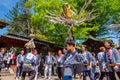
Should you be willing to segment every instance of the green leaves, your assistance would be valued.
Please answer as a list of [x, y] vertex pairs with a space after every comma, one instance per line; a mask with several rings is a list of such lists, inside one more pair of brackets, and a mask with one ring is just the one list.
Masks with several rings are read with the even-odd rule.
[[52, 24], [49, 28], [49, 30], [54, 30], [55, 28], [54, 24], [53, 26]]
[[[64, 3], [69, 3], [73, 12], [75, 13], [73, 19], [77, 20], [78, 15], [86, 0], [28, 0], [24, 5], [28, 7], [31, 11], [30, 21], [31, 27], [32, 25], [35, 30], [36, 38], [45, 40], [61, 45], [63, 45], [65, 40], [68, 35], [68, 31], [69, 27], [64, 25], [58, 24], [54, 24], [49, 21], [50, 20], [44, 17], [46, 15], [59, 16], [62, 14], [62, 7]], [[74, 35], [73, 35], [76, 40], [80, 40], [87, 39], [89, 35], [93, 35], [95, 37], [103, 34], [100, 33], [104, 33], [107, 34], [107, 31], [105, 30], [105, 26], [103, 27], [104, 24], [113, 16], [114, 16], [113, 19], [116, 20], [117, 20], [117, 18], [120, 14], [119, 15], [120, 5], [120, 0], [92, 0], [92, 2], [81, 15], [81, 17], [80, 19], [85, 17], [92, 9], [96, 9], [97, 11], [92, 14], [94, 16], [98, 16], [94, 19], [89, 19], [88, 21], [80, 23], [79, 25], [75, 26], [72, 28], [73, 30]], [[15, 18], [20, 18], [20, 19], [25, 17], [18, 16], [18, 13], [16, 12], [18, 9], [15, 11], [11, 11]], [[111, 21], [109, 24], [112, 23]], [[21, 14], [20, 11], [19, 13]], [[116, 22], [118, 21], [113, 21]]]
[[99, 26], [93, 26], [91, 29], [88, 25], [88, 27], [82, 26], [84, 27], [81, 26], [79, 27], [73, 27], [74, 35], [77, 40], [79, 40], [83, 39], [83, 40], [88, 38], [89, 36], [87, 35], [89, 35], [91, 31], [95, 31], [99, 29]]

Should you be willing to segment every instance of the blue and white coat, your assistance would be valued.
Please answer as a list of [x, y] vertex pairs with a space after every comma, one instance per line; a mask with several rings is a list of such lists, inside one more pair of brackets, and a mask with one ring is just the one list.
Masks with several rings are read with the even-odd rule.
[[57, 67], [63, 67], [64, 55], [60, 56], [62, 57], [58, 57], [57, 55], [56, 59], [57, 63]]
[[48, 56], [48, 54], [45, 58], [45, 65], [48, 66], [52, 67], [52, 65], [55, 61], [56, 63], [56, 61], [55, 57], [51, 55], [52, 56]]
[[[88, 63], [92, 62], [92, 54], [90, 52], [86, 51], [85, 56], [82, 52], [82, 56], [84, 57], [83, 64], [90, 64]], [[88, 71], [89, 70], [89, 66], [84, 66], [83, 69], [84, 67], [83, 71]]]
[[0, 54], [0, 68], [2, 68], [3, 58], [3, 54], [1, 52]]
[[100, 52], [97, 54], [97, 58], [98, 62], [102, 63], [100, 64], [99, 65], [100, 71], [102, 71], [104, 58], [104, 56], [103, 58], [104, 52]]
[[111, 67], [107, 65], [110, 64], [110, 60], [112, 64], [116, 64], [116, 62], [120, 60], [120, 57], [118, 52], [115, 48], [111, 48], [110, 53], [110, 57], [108, 57], [108, 50], [106, 50], [103, 57], [104, 57], [104, 63], [103, 64], [105, 68], [106, 66], [106, 72], [113, 72], [114, 71], [114, 67]]
[[[70, 52], [66, 54], [64, 60], [65, 58], [64, 63], [64, 76], [72, 76], [73, 72], [72, 74], [73, 70], [72, 72], [72, 66], [75, 64], [79, 64], [80, 66], [79, 67], [81, 70], [82, 73], [83, 64], [82, 66], [82, 61], [83, 59], [81, 54], [77, 54], [79, 53], [75, 50], [74, 52]], [[67, 57], [67, 55], [68, 55], [68, 56]]]
[[20, 54], [18, 55], [16, 60], [19, 65], [23, 64], [25, 55], [22, 55]]
[[[31, 53], [27, 53], [24, 58], [23, 71], [24, 70], [25, 71], [29, 71], [34, 70], [35, 58], [35, 56]], [[25, 66], [24, 64], [32, 64], [32, 66]]]
[[35, 60], [34, 65], [36, 65], [40, 64], [41, 58], [39, 54], [38, 53], [35, 57]]
[[99, 73], [100, 72], [99, 67], [98, 65], [97, 67], [97, 60], [94, 56], [92, 59], [92, 67], [93, 65], [92, 72], [95, 73]]

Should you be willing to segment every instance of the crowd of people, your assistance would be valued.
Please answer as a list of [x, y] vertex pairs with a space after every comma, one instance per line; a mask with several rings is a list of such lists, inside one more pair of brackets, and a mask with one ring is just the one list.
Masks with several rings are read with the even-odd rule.
[[5, 54], [5, 49], [3, 48], [1, 48], [0, 51], [0, 64], [1, 62], [0, 68], [0, 72], [2, 68], [6, 71], [8, 70], [11, 65], [11, 64], [15, 64], [16, 62], [16, 55], [15, 57], [14, 52], [15, 51], [11, 50], [6, 51], [6, 52]]
[[[47, 55], [44, 57], [38, 54], [38, 51], [35, 49], [30, 49], [30, 51], [26, 53], [25, 52], [23, 49], [21, 50], [19, 55], [17, 56], [16, 63], [17, 66], [16, 71], [16, 80], [25, 80], [26, 74], [27, 73], [29, 77], [29, 80], [37, 80], [39, 72], [39, 68], [42, 75], [43, 74], [45, 80], [48, 79], [50, 80], [52, 76], [52, 73], [57, 74], [59, 80], [72, 80], [73, 77], [76, 78], [76, 74], [78, 75], [80, 79], [87, 80], [87, 76], [89, 76], [89, 79], [92, 80], [104, 80], [104, 78], [107, 80], [117, 80], [115, 73], [119, 79], [120, 80], [120, 48], [119, 46], [116, 50], [113, 46], [113, 42], [111, 40], [107, 40], [104, 44], [105, 45], [100, 47], [100, 52], [98, 53], [93, 52], [89, 52], [86, 45], [82, 45], [81, 47], [81, 51], [79, 52], [77, 51], [75, 42], [73, 40], [69, 40], [67, 41], [66, 42], [66, 48], [65, 48], [62, 50], [58, 50], [58, 54], [55, 56], [53, 55], [51, 50], [49, 50]], [[7, 70], [10, 66], [12, 62], [13, 58], [13, 54], [14, 52], [15, 51], [11, 50], [6, 53], [5, 52], [4, 48], [1, 48], [0, 51], [0, 70], [4, 67], [5, 70]]]

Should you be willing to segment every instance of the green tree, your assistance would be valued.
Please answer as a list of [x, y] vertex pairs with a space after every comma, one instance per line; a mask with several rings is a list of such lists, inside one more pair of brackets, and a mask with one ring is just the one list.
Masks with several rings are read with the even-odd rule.
[[[49, 20], [44, 17], [47, 13], [47, 15], [51, 15], [52, 14], [53, 16], [57, 15], [62, 14], [62, 7], [64, 3], [69, 3], [71, 6], [73, 11], [77, 14], [79, 14], [80, 11], [84, 4], [86, 0], [29, 0], [26, 4], [29, 8], [33, 10], [33, 14], [31, 18], [31, 25], [42, 34], [46, 36], [48, 40], [55, 43], [62, 44], [64, 43], [65, 39], [67, 36], [67, 31], [69, 27], [68, 27], [64, 25], [50, 23]], [[119, 16], [119, 12], [120, 8], [119, 6], [120, 2], [119, 0], [92, 0], [92, 3], [83, 11], [82, 16], [83, 18], [88, 12], [93, 9], [98, 10], [92, 15], [97, 16], [95, 19], [90, 19], [86, 22], [84, 22], [78, 25], [73, 27], [73, 31], [75, 39], [77, 40], [82, 39], [86, 39], [91, 35], [95, 37], [99, 36], [103, 35], [102, 36], [108, 33], [105, 28], [106, 26], [112, 23], [116, 22], [117, 17]], [[108, 21], [111, 19], [112, 17], [112, 21]], [[76, 16], [73, 17], [76, 19]]]
[[113, 0], [115, 1], [111, 0], [93, 0], [93, 3], [89, 6], [96, 8], [97, 9], [97, 13], [98, 17], [94, 19], [94, 20], [90, 23], [95, 24], [99, 26], [99, 30], [97, 30], [94, 32], [91, 33], [96, 35], [94, 36], [100, 37], [101, 36], [105, 36], [107, 34], [108, 35], [109, 34], [109, 30], [106, 29], [107, 26], [113, 23], [117, 23], [118, 22], [117, 18], [118, 18], [120, 14], [119, 15], [120, 5], [119, 7], [120, 3], [120, 0]]
[[10, 23], [9, 33], [15, 33], [13, 34], [28, 36], [30, 32], [29, 33], [30, 25], [29, 27], [30, 18], [29, 18], [31, 15], [27, 9], [24, 5], [27, 1], [28, 0], [20, 0], [20, 1], [16, 3], [15, 7], [13, 7], [13, 9], [8, 12], [6, 16], [8, 19]]
[[[54, 42], [54, 43], [63, 44], [65, 40], [65, 39], [67, 36], [67, 34], [69, 27], [64, 25], [59, 24], [55, 24], [54, 26], [54, 24], [49, 22], [47, 18], [45, 18], [45, 15], [48, 14], [48, 15], [53, 14], [53, 16], [57, 15], [61, 15], [62, 13], [62, 7], [65, 2], [70, 3], [70, 4], [72, 8], [75, 12], [76, 14], [80, 14], [78, 12], [81, 10], [77, 9], [76, 9], [78, 1], [77, 3], [77, 0], [73, 0], [69, 1], [71, 0], [66, 1], [62, 0], [64, 1], [56, 0], [50, 0], [46, 1], [42, 0], [30, 0], [30, 1], [25, 4], [28, 6], [28, 7], [33, 9], [34, 11], [34, 13], [31, 18], [31, 24], [43, 34], [46, 36], [47, 36], [48, 40]], [[98, 29], [97, 26], [89, 27], [86, 26], [86, 23], [81, 23], [80, 25], [83, 27], [78, 26], [74, 26], [73, 29], [74, 37], [77, 39], [84, 39], [88, 37], [87, 35], [90, 33], [88, 32]], [[82, 13], [82, 17], [86, 15], [89, 11], [85, 11], [83, 15]], [[84, 3], [80, 6], [82, 7], [84, 4]], [[73, 17], [76, 18], [76, 16]]]
[[[25, 3], [29, 0], [20, 0], [20, 1], [16, 3], [16, 4], [6, 15], [6, 16], [8, 19], [10, 23], [10, 27], [8, 33], [10, 33], [20, 35], [27, 37], [31, 32], [29, 31], [31, 31], [31, 27], [32, 27], [30, 23], [31, 20], [30, 20], [32, 13], [32, 11], [28, 9], [25, 5]], [[37, 28], [34, 32], [36, 36], [36, 38], [43, 40], [46, 40], [47, 38], [39, 32], [38, 33]]]

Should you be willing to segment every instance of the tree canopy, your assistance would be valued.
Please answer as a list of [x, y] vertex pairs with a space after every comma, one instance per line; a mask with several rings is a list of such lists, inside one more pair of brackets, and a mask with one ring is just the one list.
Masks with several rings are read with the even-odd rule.
[[[69, 27], [64, 25], [58, 24], [53, 24], [53, 23], [48, 20], [50, 19], [45, 18], [45, 15], [51, 15], [52, 13], [52, 16], [57, 15], [61, 15], [63, 10], [62, 9], [63, 4], [66, 3], [70, 4], [71, 8], [75, 15], [80, 15], [79, 14], [79, 13], [86, 1], [89, 1], [87, 0], [28, 0], [25, 4], [26, 8], [27, 6], [31, 12], [30, 20], [30, 24], [34, 29], [34, 33], [35, 33], [37, 38], [49, 41], [50, 42], [56, 43], [60, 45], [62, 45], [64, 42], [67, 36], [67, 31], [69, 28]], [[76, 40], [81, 40], [89, 38], [89, 35], [92, 35], [94, 37], [103, 36], [107, 34], [109, 32], [106, 30], [106, 26], [112, 23], [117, 23], [117, 20], [120, 14], [119, 12], [120, 8], [120, 0], [92, 0], [92, 1], [89, 5], [83, 12], [80, 18], [83, 17], [85, 17], [92, 9], [96, 10], [92, 15], [97, 17], [93, 19], [90, 19], [87, 21], [75, 26], [73, 26], [73, 30], [74, 36]], [[74, 16], [74, 19], [78, 19], [76, 18], [78, 17]], [[15, 16], [16, 18], [21, 16]], [[14, 21], [13, 18], [12, 20]], [[14, 8], [13, 10], [15, 10]]]

